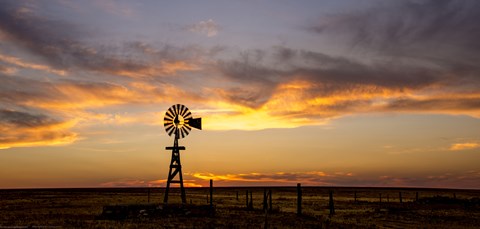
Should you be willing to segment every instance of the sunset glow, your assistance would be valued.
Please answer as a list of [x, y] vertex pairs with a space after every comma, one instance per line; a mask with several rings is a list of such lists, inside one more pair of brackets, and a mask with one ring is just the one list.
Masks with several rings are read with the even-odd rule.
[[211, 178], [220, 186], [278, 185], [344, 186], [480, 188], [480, 37], [480, 3], [476, 1], [353, 1], [252, 1], [227, 2], [197, 1], [178, 2], [146, 1], [18, 1], [0, 1], [0, 188], [157, 186], [164, 187], [171, 153], [164, 148], [174, 143], [163, 127], [164, 112], [173, 104], [185, 104], [195, 117], [202, 117], [203, 131], [194, 131], [179, 143], [188, 149], [181, 154], [187, 187], [206, 186]]

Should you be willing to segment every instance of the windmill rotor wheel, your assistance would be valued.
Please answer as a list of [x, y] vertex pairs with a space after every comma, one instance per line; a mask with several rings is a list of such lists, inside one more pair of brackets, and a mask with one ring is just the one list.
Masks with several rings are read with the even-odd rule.
[[201, 118], [194, 119], [191, 113], [188, 108], [184, 105], [180, 104], [177, 104], [172, 106], [166, 111], [164, 119], [164, 126], [166, 131], [169, 136], [175, 135], [178, 139], [186, 137], [188, 135], [192, 128], [201, 129]]

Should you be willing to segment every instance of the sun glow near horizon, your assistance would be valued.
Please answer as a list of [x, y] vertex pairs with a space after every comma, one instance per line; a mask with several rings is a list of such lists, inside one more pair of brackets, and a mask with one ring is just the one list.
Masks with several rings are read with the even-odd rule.
[[204, 8], [213, 2], [172, 3], [141, 1], [137, 4], [112, 2], [107, 9], [89, 0], [81, 5], [63, 2], [1, 1], [0, 7], [0, 188], [23, 187], [163, 186], [170, 156], [163, 148], [173, 143], [163, 126], [165, 112], [172, 104], [186, 104], [195, 117], [203, 118], [203, 130], [191, 134], [180, 142], [189, 149], [183, 155], [188, 186], [203, 186], [210, 178], [225, 186], [272, 185], [289, 185], [301, 182], [307, 185], [448, 187], [457, 188], [480, 188], [480, 131], [480, 88], [478, 58], [478, 34], [469, 32], [479, 27], [480, 4], [476, 1], [447, 2], [423, 1], [390, 2], [378, 5], [376, 1], [319, 1], [288, 4], [271, 1], [254, 4], [247, 2], [234, 3], [240, 8], [253, 12], [245, 22], [245, 10], [232, 10], [231, 3], [215, 2], [216, 8]]

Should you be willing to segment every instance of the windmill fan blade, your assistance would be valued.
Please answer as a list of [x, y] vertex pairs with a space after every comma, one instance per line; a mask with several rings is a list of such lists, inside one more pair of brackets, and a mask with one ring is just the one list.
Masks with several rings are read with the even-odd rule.
[[182, 128], [182, 132], [184, 135], [183, 134], [182, 138], [187, 136], [189, 134], [189, 130], [185, 127], [187, 126], [183, 126]]
[[187, 109], [187, 113], [186, 111], [185, 115], [183, 115], [183, 118], [186, 120], [192, 118], [191, 112]]
[[183, 117], [185, 117], [185, 113], [189, 110], [188, 109], [186, 106], [182, 105], [181, 106], [181, 110], [179, 114]]
[[201, 118], [192, 118], [188, 119], [188, 125], [194, 128], [201, 130], [202, 128], [201, 122]]
[[165, 117], [163, 118], [168, 119], [166, 118], [173, 120], [174, 119], [174, 115], [172, 114], [170, 109], [166, 111], [168, 112], [165, 113]]
[[181, 105], [180, 104], [176, 104], [175, 107], [175, 115], [178, 116], [180, 112], [180, 107]]
[[170, 136], [174, 130], [175, 129], [176, 129], [174, 125], [169, 125], [171, 126], [166, 127], [166, 131]]
[[186, 136], [185, 132], [183, 128], [180, 129], [181, 138], [184, 138]]
[[188, 128], [188, 131], [191, 131], [191, 128], [188, 124], [187, 122], [184, 126], [187, 130]]
[[168, 117], [169, 117], [173, 120], [175, 116], [175, 112], [173, 107], [170, 107], [167, 111]]

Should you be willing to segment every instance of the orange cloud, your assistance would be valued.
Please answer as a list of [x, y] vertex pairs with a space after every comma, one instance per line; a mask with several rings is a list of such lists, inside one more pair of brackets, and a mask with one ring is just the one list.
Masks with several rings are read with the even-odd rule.
[[290, 185], [300, 183], [307, 185], [328, 185], [338, 179], [351, 177], [355, 175], [349, 172], [337, 172], [329, 174], [321, 171], [310, 171], [308, 172], [287, 172], [265, 173], [251, 173], [229, 174], [198, 173], [200, 172], [185, 174], [205, 181], [212, 179], [220, 184], [249, 185]]
[[[319, 125], [327, 123], [330, 119], [351, 113], [360, 112], [368, 112], [385, 103], [390, 99], [404, 96], [408, 92], [372, 86], [358, 86], [346, 91], [341, 91], [324, 95], [315, 95], [312, 91], [320, 91], [327, 85], [316, 85], [307, 81], [294, 81], [278, 85], [268, 100], [259, 107], [251, 107], [237, 103], [233, 100], [224, 99], [219, 101], [210, 101], [211, 109], [209, 113], [204, 113], [206, 123], [205, 128], [216, 130], [230, 129], [253, 130], [272, 128], [292, 128], [307, 125]], [[210, 92], [218, 95], [223, 98], [229, 90], [211, 90]], [[215, 120], [215, 122], [210, 123], [209, 120]], [[220, 112], [211, 112], [216, 110]]]
[[0, 133], [0, 149], [7, 149], [13, 147], [51, 146], [69, 144], [79, 139], [77, 134], [68, 130], [75, 125], [76, 121], [74, 120], [61, 122], [52, 119], [46, 116], [30, 114], [16, 111], [2, 110], [0, 113]]
[[161, 68], [161, 72], [167, 75], [174, 75], [179, 71], [193, 71], [200, 70], [200, 67], [196, 66], [197, 65], [186, 63], [188, 62], [180, 61], [173, 61], [169, 62], [165, 61], [163, 61], [162, 60], [160, 70]]
[[19, 67], [37, 70], [39, 70], [63, 76], [67, 74], [67, 72], [63, 70], [54, 69], [47, 65], [36, 64], [23, 61], [19, 58], [11, 56], [7, 56], [2, 54], [0, 54], [0, 61], [14, 65], [18, 66]]
[[[104, 182], [99, 184], [99, 186], [104, 187], [165, 187], [166, 185], [167, 180], [165, 179], [154, 180], [148, 181], [137, 179], [120, 179], [120, 180]], [[203, 187], [202, 185], [197, 183], [193, 180], [184, 180], [184, 187]]]
[[114, 75], [124, 76], [132, 78], [137, 78], [157, 76], [171, 76], [176, 74], [181, 71], [197, 71], [201, 69], [199, 66], [182, 61], [161, 61], [160, 64], [155, 63], [151, 63], [143, 65], [137, 65], [133, 68], [129, 68], [128, 66], [120, 66], [123, 65], [128, 65], [124, 63], [116, 63], [118, 66], [110, 68], [104, 68], [98, 69], [98, 71]]
[[451, 145], [449, 149], [450, 150], [455, 151], [464, 150], [468, 150], [473, 149], [480, 148], [480, 144], [475, 142], [467, 142], [463, 143], [456, 143]]

